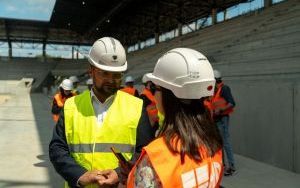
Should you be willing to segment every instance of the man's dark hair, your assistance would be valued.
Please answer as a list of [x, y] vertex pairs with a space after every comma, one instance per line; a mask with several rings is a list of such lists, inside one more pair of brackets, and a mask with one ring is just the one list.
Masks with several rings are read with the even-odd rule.
[[[162, 129], [159, 136], [163, 136], [167, 146], [172, 152], [180, 154], [182, 164], [184, 161], [184, 156], [187, 155], [193, 159], [200, 162], [205, 157], [213, 156], [218, 150], [222, 148], [222, 139], [210, 115], [209, 111], [205, 108], [204, 103], [204, 99], [198, 99], [184, 100], [177, 98], [169, 89], [162, 88], [162, 105], [164, 109], [164, 114], [165, 118]], [[206, 156], [200, 153], [199, 150], [202, 146], [207, 151]]]

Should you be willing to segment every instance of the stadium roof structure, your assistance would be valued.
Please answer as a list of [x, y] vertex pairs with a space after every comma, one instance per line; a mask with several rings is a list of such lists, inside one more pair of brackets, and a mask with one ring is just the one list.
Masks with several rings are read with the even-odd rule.
[[112, 36], [118, 39], [125, 45], [131, 45], [155, 36], [155, 33], [159, 34], [170, 31], [178, 27], [179, 24], [186, 24], [196, 19], [210, 15], [213, 9], [219, 11], [225, 10], [227, 8], [236, 4], [250, 0], [57, 0], [56, 2], [49, 22], [21, 20], [8, 19], [0, 18], [0, 41], [13, 42], [25, 42], [59, 44], [82, 45], [91, 45], [97, 39], [104, 36]]

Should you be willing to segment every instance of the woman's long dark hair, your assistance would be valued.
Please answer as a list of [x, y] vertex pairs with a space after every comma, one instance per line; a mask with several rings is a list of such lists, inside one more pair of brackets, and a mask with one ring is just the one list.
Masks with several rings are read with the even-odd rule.
[[[174, 153], [180, 154], [182, 164], [184, 161], [184, 156], [187, 155], [191, 158], [195, 160], [200, 162], [206, 156], [213, 156], [218, 150], [222, 148], [222, 139], [210, 115], [209, 111], [205, 108], [204, 103], [204, 98], [200, 99], [184, 100], [177, 98], [169, 89], [162, 88], [162, 105], [164, 109], [164, 113], [165, 119], [162, 128], [160, 132], [160, 136], [163, 136], [168, 148]], [[200, 154], [199, 149], [202, 145], [207, 151], [206, 155]]]

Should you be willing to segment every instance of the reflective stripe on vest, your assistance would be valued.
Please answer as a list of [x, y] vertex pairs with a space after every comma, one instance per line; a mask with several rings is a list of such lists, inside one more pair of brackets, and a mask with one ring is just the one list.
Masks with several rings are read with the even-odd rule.
[[[138, 164], [147, 153], [150, 161], [164, 188], [179, 187], [187, 188], [194, 187], [210, 187], [212, 188], [219, 187], [222, 177], [223, 172], [222, 155], [222, 150], [219, 150], [213, 157], [209, 157], [205, 158], [200, 162], [196, 162], [190, 158], [186, 155], [184, 159], [184, 164], [181, 164], [180, 155], [177, 154], [175, 155], [168, 149], [163, 139], [164, 138], [159, 138], [149, 144], [148, 146], [144, 147], [143, 151], [139, 160], [135, 163]], [[131, 188], [135, 187], [135, 177], [136, 165], [135, 165], [131, 171], [128, 178], [127, 187]]]
[[92, 153], [94, 148], [94, 153], [95, 152], [111, 152], [111, 151], [110, 147], [114, 147], [121, 151], [123, 153], [134, 153], [135, 146], [134, 145], [126, 144], [107, 143], [106, 143], [95, 143], [95, 149], [94, 146], [94, 144], [69, 144], [69, 148], [70, 152], [79, 153]]
[[134, 96], [135, 94], [136, 89], [131, 87], [125, 87], [120, 90]]
[[151, 92], [151, 91], [146, 88], [145, 88], [142, 93], [142, 95], [145, 95], [151, 102], [146, 108], [149, 119], [152, 126], [157, 122], [158, 122], [159, 118], [158, 120], [158, 111], [156, 107], [156, 102], [155, 98]]
[[[114, 146], [124, 152], [123, 154], [129, 159], [131, 158], [133, 153], [136, 142], [136, 129], [141, 115], [142, 107], [142, 100], [120, 91], [118, 91], [111, 106], [109, 108], [104, 119], [102, 124], [97, 123], [93, 107], [91, 101], [90, 91], [87, 90], [81, 94], [66, 101], [64, 108], [65, 122], [65, 132], [68, 145], [72, 156], [78, 164], [88, 170], [99, 169], [99, 170], [110, 169], [115, 169], [118, 165], [118, 160], [112, 153], [109, 148]], [[95, 184], [88, 187], [97, 187]]]
[[[219, 109], [223, 109], [226, 105], [227, 107], [228, 102], [221, 96], [221, 91], [224, 84], [223, 83], [223, 82], [217, 85], [217, 91], [212, 98], [211, 107], [214, 110]], [[233, 112], [233, 108], [230, 108], [225, 111], [221, 113], [223, 114], [221, 115], [228, 115]]]

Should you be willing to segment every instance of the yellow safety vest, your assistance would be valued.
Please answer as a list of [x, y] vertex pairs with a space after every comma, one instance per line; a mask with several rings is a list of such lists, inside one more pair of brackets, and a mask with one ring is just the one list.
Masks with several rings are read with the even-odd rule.
[[[97, 123], [91, 100], [90, 91], [86, 90], [85, 92], [66, 101], [64, 108], [65, 122], [65, 132], [67, 141], [71, 155], [79, 165], [83, 166], [86, 170], [92, 170], [96, 169], [100, 170], [111, 169], [115, 169], [118, 165], [118, 161], [109, 148], [113, 146], [117, 148], [129, 159], [133, 156], [136, 140], [136, 131], [142, 110], [142, 100], [137, 98], [122, 91], [118, 91], [111, 106], [108, 110], [102, 124]], [[90, 187], [96, 187], [98, 186], [92, 185]], [[65, 187], [67, 187], [67, 183], [65, 183]]]

